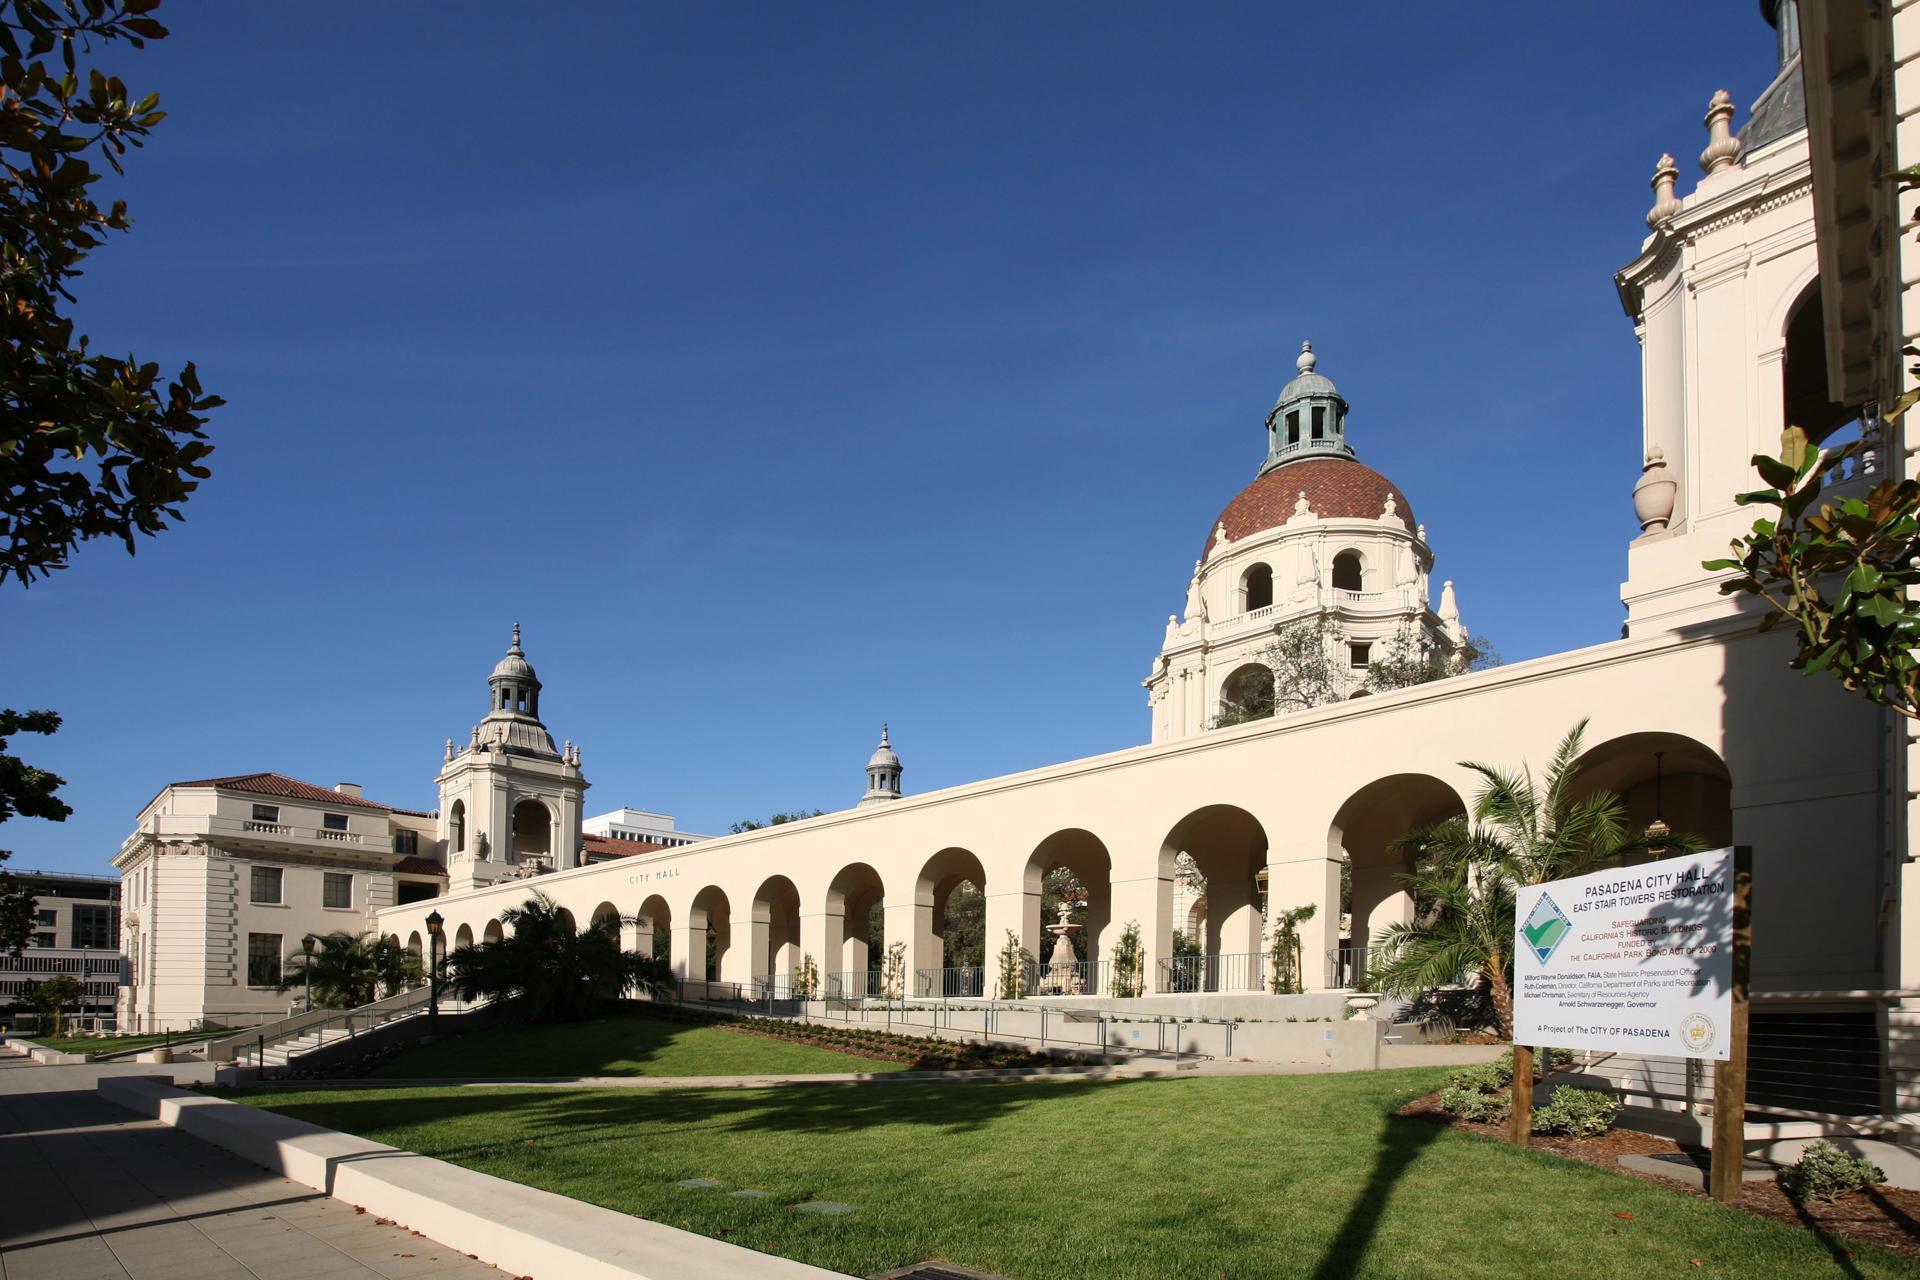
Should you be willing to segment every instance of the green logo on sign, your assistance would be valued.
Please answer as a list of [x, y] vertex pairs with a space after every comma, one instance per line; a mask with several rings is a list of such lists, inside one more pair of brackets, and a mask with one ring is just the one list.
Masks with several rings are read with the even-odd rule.
[[1571, 921], [1547, 893], [1542, 893], [1521, 928], [1527, 944], [1541, 963], [1545, 964], [1562, 940], [1572, 931]]

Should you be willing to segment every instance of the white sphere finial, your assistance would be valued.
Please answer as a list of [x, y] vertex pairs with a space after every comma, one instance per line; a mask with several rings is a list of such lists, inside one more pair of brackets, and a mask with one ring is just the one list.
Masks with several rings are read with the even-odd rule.
[[1317, 363], [1317, 358], [1312, 349], [1311, 341], [1302, 341], [1301, 353], [1296, 362], [1296, 367], [1299, 373], [1304, 374], [1313, 371]]

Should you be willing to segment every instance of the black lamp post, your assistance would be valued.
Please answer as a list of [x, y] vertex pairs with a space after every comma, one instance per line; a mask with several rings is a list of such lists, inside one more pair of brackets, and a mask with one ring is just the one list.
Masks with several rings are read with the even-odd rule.
[[442, 940], [443, 918], [436, 910], [428, 915], [425, 920], [429, 933], [429, 1036], [437, 1037], [437, 1013], [439, 978], [439, 957]]
[[311, 991], [311, 975], [314, 952], [317, 940], [314, 934], [308, 932], [301, 940], [305, 961], [303, 967], [303, 973], [305, 981], [304, 1000], [304, 1011], [308, 1013], [312, 1012]]

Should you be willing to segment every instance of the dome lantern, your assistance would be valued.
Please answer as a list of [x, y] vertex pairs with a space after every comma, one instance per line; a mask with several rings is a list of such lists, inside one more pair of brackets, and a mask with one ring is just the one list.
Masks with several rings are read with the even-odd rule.
[[1266, 421], [1270, 445], [1261, 473], [1301, 459], [1327, 457], [1354, 458], [1354, 453], [1345, 440], [1345, 427], [1348, 405], [1331, 380], [1316, 371], [1318, 358], [1309, 342], [1304, 342], [1296, 362], [1296, 377], [1284, 387]]
[[883, 724], [881, 739], [866, 766], [869, 786], [858, 805], [865, 806], [901, 798], [900, 780], [902, 769], [901, 761], [890, 745], [888, 725]]

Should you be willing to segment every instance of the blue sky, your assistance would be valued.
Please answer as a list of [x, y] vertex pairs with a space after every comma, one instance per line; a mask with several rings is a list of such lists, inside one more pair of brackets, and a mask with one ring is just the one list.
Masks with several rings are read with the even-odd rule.
[[1654, 157], [1672, 150], [1690, 189], [1713, 89], [1747, 106], [1772, 76], [1772, 37], [1749, 1], [1435, 6], [1231, 5], [266, 5], [175, 0], [160, 12], [174, 38], [105, 63], [172, 113], [120, 185], [137, 225], [93, 260], [75, 312], [98, 346], [176, 365], [189, 357], [230, 404], [215, 416], [213, 472], [176, 528], [127, 555], [95, 542], [53, 581], [0, 588], [7, 652], [0, 704], [63, 712], [62, 733], [14, 748], [67, 777], [72, 819], [0, 828], [16, 866], [103, 870], [142, 804], [168, 780], [267, 769], [429, 808], [442, 746], [485, 714], [485, 677], [520, 619], [553, 733], [583, 743], [589, 809], [661, 807], [702, 832], [780, 808], [851, 805], [884, 718], [916, 792], [1145, 742], [1149, 728], [1140, 685], [1211, 521], [1263, 458], [1263, 420], [1306, 337], [1352, 404], [1351, 442], [1407, 492], [1473, 627], [1516, 660], [1616, 637], [1639, 443], [1638, 351], [1610, 278], [1639, 249]]

